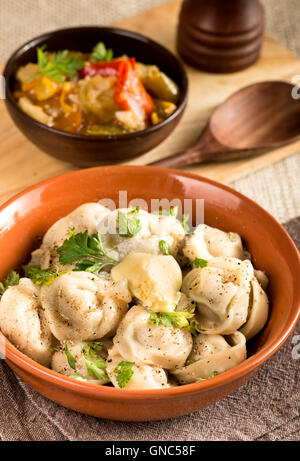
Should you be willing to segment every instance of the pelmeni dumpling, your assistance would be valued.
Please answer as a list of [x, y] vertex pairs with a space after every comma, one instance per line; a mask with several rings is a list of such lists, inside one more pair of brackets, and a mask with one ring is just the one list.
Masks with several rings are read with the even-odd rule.
[[182, 291], [189, 297], [197, 303], [198, 311], [198, 321], [207, 334], [231, 334], [241, 327], [247, 321], [251, 286], [251, 281], [254, 277], [254, 268], [249, 260], [241, 261], [235, 258], [223, 257], [209, 259], [207, 267], [194, 269], [187, 274], [183, 280]]
[[[88, 371], [85, 358], [88, 345], [88, 343], [80, 341], [81, 342], [74, 342], [68, 341], [67, 346], [70, 353], [74, 358], [76, 362], [75, 367], [77, 368], [74, 369], [69, 365], [67, 355], [65, 351], [65, 346], [61, 346], [58, 351], [53, 354], [51, 362], [51, 368], [55, 371], [62, 374], [68, 376], [73, 376], [76, 372], [80, 373], [81, 377], [91, 383], [98, 384], [104, 384], [109, 381], [104, 375], [103, 379], [97, 379], [95, 375], [91, 376]], [[94, 352], [93, 356], [87, 356], [89, 363], [94, 363], [99, 359], [105, 361], [107, 356], [107, 351], [105, 347], [98, 352]]]
[[243, 334], [239, 332], [236, 332], [225, 338], [222, 336], [213, 334], [209, 335], [199, 334], [194, 340], [193, 349], [187, 360], [187, 365], [170, 372], [178, 379], [179, 384], [187, 384], [195, 382], [197, 378], [207, 379], [215, 373], [220, 374], [238, 365], [246, 359], [246, 340]]
[[237, 258], [242, 260], [245, 259], [245, 254], [240, 236], [238, 234], [231, 232], [226, 233], [219, 229], [208, 226], [204, 224], [198, 225], [193, 234], [187, 235], [185, 244], [183, 248], [183, 253], [192, 263], [197, 258], [208, 260], [214, 257], [225, 256]]
[[[63, 243], [65, 239], [69, 238], [69, 233], [72, 228], [76, 234], [77, 233], [88, 231], [89, 235], [91, 235], [97, 232], [97, 226], [104, 217], [110, 213], [110, 210], [103, 206], [97, 203], [85, 203], [66, 216], [55, 222], [45, 234], [43, 240], [41, 247], [33, 252], [32, 255], [31, 264], [40, 266], [43, 269], [48, 268], [51, 264], [55, 264], [61, 267], [59, 263], [59, 257], [56, 251]], [[64, 270], [70, 267], [64, 266]]]
[[145, 364], [160, 367], [168, 370], [177, 367], [183, 366], [192, 348], [192, 335], [187, 331], [182, 329], [156, 325], [149, 322], [150, 314], [142, 305], [138, 305], [131, 308], [127, 313], [120, 324], [113, 340], [115, 347], [119, 354], [127, 360], [137, 364]]
[[254, 273], [254, 274], [257, 280], [263, 289], [265, 291], [266, 291], [269, 283], [269, 281], [268, 277], [265, 272], [261, 270], [256, 270], [255, 268]]
[[51, 358], [51, 353], [52, 335], [41, 305], [40, 298], [40, 289], [29, 279], [21, 277], [19, 285], [10, 287], [4, 292], [0, 302], [0, 327], [4, 335], [25, 354], [42, 365], [49, 366]]
[[[162, 368], [155, 366], [148, 365], [142, 364], [134, 364], [132, 367], [133, 374], [131, 378], [124, 388], [133, 390], [136, 389], [153, 389], [166, 388], [170, 387], [168, 381], [168, 377], [166, 371]], [[113, 347], [109, 352], [106, 371], [115, 387], [120, 387], [118, 383], [116, 374], [115, 370], [119, 363], [126, 361], [118, 352], [117, 348]]]
[[245, 336], [247, 340], [251, 339], [253, 337], [263, 328], [267, 321], [269, 308], [268, 305], [268, 298], [265, 292], [262, 287], [254, 276], [251, 281], [251, 291], [249, 307], [247, 320], [240, 330]]
[[[133, 208], [123, 209], [115, 210], [103, 218], [98, 228], [101, 234], [103, 243], [108, 255], [113, 258], [120, 261], [129, 254], [135, 252], [140, 252], [158, 255], [162, 253], [159, 243], [162, 240], [167, 243], [171, 254], [175, 257], [184, 240], [184, 230], [181, 224], [175, 217], [162, 215], [156, 215], [148, 213], [141, 209]], [[130, 223], [130, 229], [127, 228], [126, 222]], [[131, 225], [135, 223], [137, 227]]]
[[[153, 244], [149, 238], [151, 237], [150, 224], [150, 215], [144, 210], [133, 208], [126, 208], [122, 209], [118, 209], [111, 212], [100, 221], [98, 229], [101, 234], [104, 247], [109, 256], [117, 260], [121, 260], [128, 254], [132, 252], [145, 251], [152, 253], [154, 251]], [[128, 229], [126, 224], [127, 222], [132, 223], [132, 226]]]
[[128, 284], [128, 288], [133, 297], [141, 301], [143, 305], [157, 311], [163, 311], [167, 312], [174, 311], [181, 295], [179, 291], [182, 283], [182, 275], [180, 267], [172, 255], [155, 255], [144, 253], [131, 253], [124, 258], [118, 265], [114, 266], [111, 272], [111, 276], [114, 281], [119, 281], [126, 280]]
[[184, 243], [185, 237], [185, 232], [183, 227], [180, 221], [173, 216], [169, 215], [162, 215], [152, 214], [150, 221], [150, 228], [152, 235], [158, 237], [159, 241], [164, 240], [169, 246], [171, 256], [172, 254], [175, 258]]
[[110, 279], [86, 272], [75, 271], [58, 276], [50, 286], [44, 285], [41, 289], [41, 295], [42, 305], [49, 323], [51, 331], [56, 338], [61, 341], [68, 340], [90, 340], [99, 339], [105, 336], [113, 335], [120, 321], [128, 309], [128, 303], [132, 300], [127, 287], [126, 281], [114, 282]]

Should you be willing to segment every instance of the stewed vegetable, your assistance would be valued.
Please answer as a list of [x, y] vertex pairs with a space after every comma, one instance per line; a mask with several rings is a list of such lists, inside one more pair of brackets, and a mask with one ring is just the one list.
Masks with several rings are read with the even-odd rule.
[[113, 49], [107, 49], [104, 43], [99, 42], [90, 54], [66, 50], [54, 52], [47, 52], [45, 46], [37, 48], [37, 63], [31, 63], [19, 68], [16, 75], [17, 81], [14, 95], [20, 108], [34, 119], [49, 126], [65, 131], [81, 134], [114, 136], [141, 130], [161, 122], [172, 114], [175, 110], [179, 95], [179, 89], [175, 82], [156, 66], [137, 63], [134, 57], [122, 56], [114, 58]]

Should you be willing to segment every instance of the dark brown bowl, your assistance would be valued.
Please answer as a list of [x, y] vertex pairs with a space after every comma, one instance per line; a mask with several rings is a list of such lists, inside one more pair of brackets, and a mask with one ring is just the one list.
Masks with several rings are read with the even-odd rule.
[[[46, 33], [31, 40], [15, 51], [6, 64], [3, 74], [6, 82], [6, 106], [15, 124], [30, 141], [47, 153], [62, 160], [81, 166], [93, 166], [103, 163], [111, 163], [128, 160], [149, 151], [165, 139], [176, 127], [184, 111], [187, 100], [188, 82], [186, 73], [181, 63], [171, 52], [157, 43], [139, 34], [120, 29], [107, 27], [75, 27]], [[49, 127], [33, 119], [20, 109], [13, 96], [13, 91], [15, 83], [15, 75], [18, 68], [32, 61], [36, 63], [36, 47], [46, 44], [49, 51], [66, 49], [90, 52], [93, 46], [99, 41], [103, 41], [114, 50], [116, 56], [124, 54], [136, 57], [137, 60], [149, 64], [155, 64], [171, 78], [176, 82], [180, 90], [180, 96], [175, 112], [163, 122], [144, 130], [128, 134], [111, 136], [94, 136], [69, 133]]]

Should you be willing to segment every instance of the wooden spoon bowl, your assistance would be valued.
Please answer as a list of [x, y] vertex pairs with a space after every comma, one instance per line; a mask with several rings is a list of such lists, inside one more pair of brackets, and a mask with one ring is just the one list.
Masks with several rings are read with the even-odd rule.
[[185, 151], [173, 155], [164, 159], [152, 163], [152, 165], [171, 167], [175, 168], [196, 163], [213, 162], [243, 158], [270, 150], [298, 140], [300, 136], [300, 101], [292, 96], [293, 85], [280, 81], [254, 83], [234, 93], [222, 104], [215, 110], [195, 145]]

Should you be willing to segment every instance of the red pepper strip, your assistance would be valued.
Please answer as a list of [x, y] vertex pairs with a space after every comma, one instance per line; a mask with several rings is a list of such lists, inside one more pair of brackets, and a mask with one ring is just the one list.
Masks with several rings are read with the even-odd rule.
[[120, 65], [123, 61], [123, 59], [119, 59], [117, 60], [106, 62], [107, 61], [91, 62], [86, 63], [82, 70], [80, 72], [80, 77], [83, 78], [87, 76], [93, 77], [93, 76], [97, 75], [101, 75], [102, 77], [117, 76], [119, 75], [119, 69]]
[[132, 59], [124, 60], [120, 63], [118, 81], [117, 79], [116, 89], [114, 97], [116, 103], [121, 106], [125, 110], [130, 110], [137, 114], [140, 118], [144, 119], [150, 116], [154, 109], [154, 105], [151, 97], [147, 92], [138, 77], [135, 70], [135, 58], [130, 58]]

